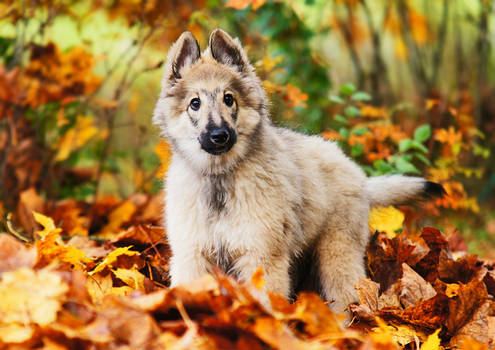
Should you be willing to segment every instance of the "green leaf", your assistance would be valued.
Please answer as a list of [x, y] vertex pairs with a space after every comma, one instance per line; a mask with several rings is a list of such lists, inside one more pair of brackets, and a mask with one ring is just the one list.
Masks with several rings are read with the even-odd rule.
[[429, 159], [424, 155], [420, 153], [414, 153], [414, 156], [421, 161], [429, 166], [431, 166], [432, 165]]
[[358, 91], [353, 94], [352, 93], [351, 99], [354, 101], [369, 101], [373, 98], [368, 93], [360, 91]]
[[366, 127], [357, 127], [353, 129], [351, 133], [353, 135], [361, 136], [363, 135], [372, 132]]
[[344, 114], [349, 117], [356, 117], [360, 115], [360, 111], [357, 107], [353, 106], [347, 106], [344, 110]]
[[426, 124], [422, 125], [417, 128], [416, 129], [414, 133], [414, 140], [419, 142], [422, 143], [429, 139], [431, 135], [431, 128], [429, 124]]
[[348, 139], [350, 135], [348, 128], [344, 128], [344, 127], [339, 129], [339, 133], [344, 139]]
[[356, 144], [351, 147], [351, 156], [354, 157], [358, 157], [363, 154], [364, 149], [363, 145], [359, 144]]
[[401, 173], [413, 173], [418, 174], [420, 173], [418, 169], [411, 163], [404, 158], [402, 157], [398, 157], [395, 163], [397, 170]]
[[342, 97], [335, 95], [331, 95], [330, 97], [330, 101], [337, 104], [344, 104], [345, 102], [345, 101]]
[[413, 140], [411, 145], [411, 149], [412, 148], [416, 150], [420, 151], [426, 154], [428, 153], [428, 149], [421, 143], [415, 140]]
[[406, 138], [408, 139], [404, 139], [399, 142], [399, 151], [401, 152], [405, 152], [411, 149], [413, 141], [412, 139]]
[[390, 174], [394, 173], [395, 172], [393, 166], [382, 159], [380, 159], [373, 162], [373, 164], [374, 168], [378, 171], [377, 175]]
[[333, 117], [335, 121], [345, 124], [348, 124], [348, 120], [346, 118], [339, 114], [335, 114]]
[[344, 95], [345, 96], [351, 96], [356, 90], [355, 86], [351, 83], [347, 83], [343, 85], [342, 85], [339, 90], [340, 94]]

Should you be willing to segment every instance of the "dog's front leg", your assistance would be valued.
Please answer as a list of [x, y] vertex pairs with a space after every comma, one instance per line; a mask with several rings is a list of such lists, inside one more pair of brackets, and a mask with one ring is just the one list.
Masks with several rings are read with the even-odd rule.
[[238, 259], [235, 265], [235, 269], [238, 273], [240, 280], [249, 281], [256, 270], [261, 267], [264, 273], [265, 289], [266, 290], [276, 294], [280, 294], [287, 299], [290, 293], [290, 284], [289, 269], [290, 261], [289, 254], [278, 251], [265, 251], [263, 252], [258, 251], [254, 252], [249, 252]]
[[170, 268], [171, 286], [173, 287], [181, 284], [188, 283], [206, 274], [209, 270], [209, 263], [197, 248], [195, 249], [177, 250], [173, 251], [174, 253], [170, 260]]

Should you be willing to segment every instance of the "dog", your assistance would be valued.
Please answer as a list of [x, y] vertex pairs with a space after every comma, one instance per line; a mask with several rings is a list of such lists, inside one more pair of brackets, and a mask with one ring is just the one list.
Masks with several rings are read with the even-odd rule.
[[259, 267], [264, 268], [265, 290], [291, 298], [302, 289], [315, 290], [326, 300], [332, 300], [331, 309], [341, 313], [358, 298], [354, 286], [366, 274], [364, 259], [369, 236], [368, 219], [370, 207], [404, 204], [422, 197], [443, 195], [444, 191], [440, 185], [421, 178], [396, 175], [367, 178], [359, 166], [345, 155], [334, 142], [274, 126], [270, 121], [266, 94], [239, 40], [232, 38], [220, 28], [211, 33], [208, 48], [202, 53], [196, 38], [189, 32], [184, 32], [169, 51], [164, 69], [161, 91], [153, 115], [153, 121], [171, 145], [172, 155], [165, 183], [165, 222], [172, 253], [169, 268], [172, 286], [186, 283], [213, 271], [217, 267], [241, 280], [248, 280]]

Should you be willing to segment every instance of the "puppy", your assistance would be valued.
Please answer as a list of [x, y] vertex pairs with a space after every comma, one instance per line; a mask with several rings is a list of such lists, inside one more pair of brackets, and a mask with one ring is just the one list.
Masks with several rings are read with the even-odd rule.
[[202, 53], [197, 41], [190, 32], [184, 32], [170, 50], [165, 66], [161, 92], [152, 118], [172, 147], [173, 153], [166, 180], [166, 227], [173, 255], [170, 262], [171, 282], [173, 286], [191, 281], [212, 270], [216, 266], [242, 280], [248, 280], [259, 267], [263, 267], [266, 289], [289, 298], [302, 289], [316, 290], [326, 300], [334, 300], [330, 307], [342, 313], [348, 305], [358, 299], [354, 286], [365, 273], [364, 259], [368, 238], [368, 217], [371, 206], [383, 206], [403, 204], [426, 195], [442, 195], [443, 187], [420, 178], [397, 175], [367, 178], [359, 166], [346, 156], [337, 145], [318, 136], [310, 136], [274, 126], [269, 119], [266, 94], [238, 39], [234, 39], [218, 28], [210, 36], [208, 48]]

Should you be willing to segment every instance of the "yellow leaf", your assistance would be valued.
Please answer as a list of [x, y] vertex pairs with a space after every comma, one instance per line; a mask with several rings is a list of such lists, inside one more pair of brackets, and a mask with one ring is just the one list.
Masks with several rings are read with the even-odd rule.
[[34, 332], [33, 328], [29, 326], [15, 323], [9, 324], [0, 324], [0, 341], [6, 343], [22, 343], [30, 339]]
[[379, 318], [376, 318], [376, 321], [379, 327], [373, 328], [373, 332], [370, 333], [370, 336], [374, 344], [376, 349], [398, 349], [398, 346], [390, 332], [390, 328], [384, 321]]
[[56, 227], [52, 219], [49, 217], [33, 211], [33, 214], [36, 221], [45, 228], [41, 231], [37, 232], [41, 239], [35, 243], [39, 254], [39, 261], [43, 261], [47, 264], [52, 262], [52, 260], [56, 260], [72, 264], [73, 265], [78, 268], [83, 268], [83, 263], [87, 263], [91, 261], [84, 252], [73, 246], [67, 246], [60, 238], [61, 229]]
[[170, 146], [167, 142], [163, 141], [162, 141], [156, 145], [153, 149], [159, 158], [161, 163], [160, 167], [157, 172], [156, 175], [157, 178], [163, 178], [165, 175], [167, 171], [170, 161], [171, 153]]
[[101, 276], [99, 273], [87, 279], [86, 284], [86, 288], [93, 302], [97, 303], [101, 302], [105, 295], [113, 294], [111, 292], [113, 285], [112, 277], [109, 273], [105, 276]]
[[253, 276], [252, 274], [251, 282], [256, 288], [261, 290], [263, 287], [265, 283], [264, 279], [263, 278], [264, 272], [262, 268], [260, 267], [254, 272]]
[[56, 227], [53, 221], [53, 219], [37, 212], [33, 211], [33, 215], [35, 219], [39, 224], [43, 226], [43, 230], [42, 231], [38, 231], [37, 233], [42, 239], [46, 237], [49, 233], [57, 233], [57, 234], [61, 232], [61, 229]]
[[126, 255], [130, 256], [137, 255], [140, 253], [135, 251], [130, 251], [130, 248], [132, 248], [132, 246], [127, 246], [129, 247], [124, 247], [118, 248], [108, 254], [106, 258], [96, 266], [94, 270], [88, 274], [93, 275], [98, 272], [103, 270], [104, 268], [108, 266], [112, 266], [112, 264], [116, 262], [117, 258], [122, 255]]
[[408, 50], [406, 45], [402, 39], [403, 38], [396, 38], [395, 42], [395, 46], [394, 49], [396, 57], [403, 60], [407, 58], [408, 56]]
[[404, 215], [401, 211], [391, 206], [388, 207], [382, 207], [372, 208], [370, 212], [369, 221], [369, 228], [373, 231], [385, 232], [389, 238], [393, 238], [397, 230], [401, 229], [404, 219]]
[[96, 135], [99, 131], [97, 127], [93, 125], [93, 118], [86, 116], [78, 116], [74, 127], [70, 129], [62, 136], [57, 145], [58, 152], [55, 157], [55, 161], [62, 161], [68, 158], [71, 152], [81, 147], [89, 141], [92, 137]]
[[144, 282], [145, 276], [136, 269], [136, 265], [131, 269], [125, 269], [119, 268], [112, 270], [115, 276], [131, 287], [135, 290], [139, 290], [144, 291]]
[[451, 283], [453, 284], [447, 284], [447, 287], [445, 293], [449, 298], [451, 298], [458, 295], [458, 290], [459, 292], [460, 285], [455, 283]]
[[433, 334], [429, 335], [427, 339], [422, 345], [420, 349], [423, 350], [438, 350], [440, 345], [440, 340], [438, 336], [439, 333], [441, 329], [437, 329]]
[[121, 296], [125, 296], [130, 294], [135, 291], [134, 290], [134, 289], [128, 286], [123, 286], [119, 287], [113, 287], [111, 290], [111, 294], [114, 295]]
[[225, 7], [229, 7], [232, 8], [239, 10], [246, 8], [248, 5], [252, 5], [252, 10], [256, 10], [263, 5], [266, 1], [267, 0], [229, 0], [225, 3]]
[[115, 234], [119, 233], [121, 226], [124, 222], [129, 221], [137, 209], [136, 205], [130, 200], [126, 200], [109, 214], [108, 218], [109, 222], [101, 231], [101, 232], [98, 236], [101, 238], [111, 238]]
[[1, 323], [17, 323], [22, 324], [31, 323], [35, 323], [39, 325], [47, 325], [55, 321], [65, 294], [69, 289], [67, 285], [56, 272], [44, 269], [36, 271], [28, 268], [21, 268], [14, 271], [4, 272], [0, 284], [0, 315], [2, 315]]

